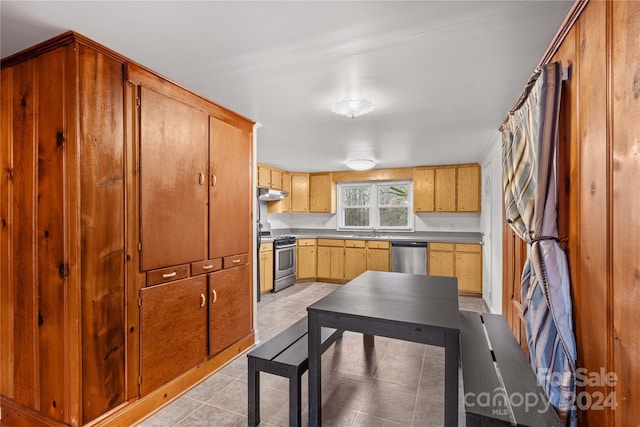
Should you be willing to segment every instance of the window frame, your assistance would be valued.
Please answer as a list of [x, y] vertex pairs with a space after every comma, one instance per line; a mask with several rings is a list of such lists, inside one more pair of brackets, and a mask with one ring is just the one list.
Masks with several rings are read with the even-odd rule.
[[[376, 180], [377, 181], [341, 182], [337, 182], [337, 230], [342, 231], [401, 231], [410, 232], [414, 231], [413, 192], [413, 180]], [[395, 206], [380, 206], [378, 198], [379, 186], [387, 186], [390, 185], [406, 185], [408, 188], [408, 205], [407, 226], [380, 226], [380, 208]], [[343, 193], [344, 189], [350, 187], [370, 187], [369, 211], [369, 226], [345, 226], [344, 204]]]

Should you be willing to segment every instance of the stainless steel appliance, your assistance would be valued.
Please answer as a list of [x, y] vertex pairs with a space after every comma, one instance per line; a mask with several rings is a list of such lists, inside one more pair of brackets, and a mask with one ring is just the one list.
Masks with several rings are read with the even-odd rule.
[[273, 239], [274, 247], [274, 283], [273, 292], [277, 292], [294, 284], [296, 277], [296, 238], [293, 236], [278, 236]]
[[392, 272], [398, 272], [427, 275], [427, 242], [417, 242], [391, 241], [391, 266]]

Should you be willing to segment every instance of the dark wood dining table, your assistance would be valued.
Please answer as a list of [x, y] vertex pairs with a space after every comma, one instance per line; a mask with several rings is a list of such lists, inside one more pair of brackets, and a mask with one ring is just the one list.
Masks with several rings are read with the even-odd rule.
[[309, 403], [309, 427], [318, 427], [322, 425], [321, 396], [321, 327], [327, 327], [363, 333], [365, 345], [374, 345], [374, 335], [444, 347], [445, 351], [445, 397], [444, 426], [458, 426], [458, 369], [460, 321], [457, 278], [387, 272], [367, 271], [308, 307]]

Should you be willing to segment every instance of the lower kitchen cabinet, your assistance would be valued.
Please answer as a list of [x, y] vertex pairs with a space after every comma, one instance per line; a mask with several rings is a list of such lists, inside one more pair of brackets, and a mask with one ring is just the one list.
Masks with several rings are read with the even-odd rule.
[[306, 280], [315, 279], [317, 276], [317, 243], [316, 239], [297, 239], [297, 266], [296, 271], [298, 280]]
[[190, 278], [140, 289], [141, 313], [141, 395], [145, 395], [205, 360], [207, 356], [207, 282], [205, 275]]
[[367, 265], [366, 242], [357, 240], [345, 240], [345, 266], [344, 268], [345, 280], [349, 281], [361, 274], [367, 270]]
[[344, 260], [345, 255], [344, 240], [328, 239], [318, 239], [318, 248], [317, 275], [320, 280], [343, 281], [345, 273]]
[[270, 242], [260, 244], [259, 261], [259, 269], [260, 291], [262, 293], [271, 291], [273, 289], [274, 281], [274, 262], [273, 243]]
[[218, 271], [208, 275], [209, 289], [209, 355], [213, 356], [249, 334], [251, 330], [252, 316], [252, 306], [251, 302], [252, 296], [249, 264], [244, 264], [239, 266]]
[[367, 270], [383, 271], [390, 272], [390, 243], [386, 241], [367, 241]]
[[454, 277], [458, 277], [458, 285], [459, 293], [463, 294], [482, 295], [482, 248], [480, 244], [438, 243], [430, 243], [428, 252], [429, 256], [428, 269], [430, 275], [436, 275]]

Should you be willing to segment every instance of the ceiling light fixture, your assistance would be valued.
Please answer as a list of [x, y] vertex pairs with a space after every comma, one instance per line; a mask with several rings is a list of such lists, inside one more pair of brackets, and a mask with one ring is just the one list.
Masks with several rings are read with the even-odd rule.
[[332, 111], [337, 114], [342, 115], [353, 118], [370, 112], [374, 110], [374, 107], [371, 101], [361, 98], [347, 98], [336, 103], [333, 108]]
[[373, 168], [375, 165], [375, 161], [370, 159], [354, 159], [350, 160], [347, 160], [346, 163], [347, 167], [354, 170], [365, 170]]

